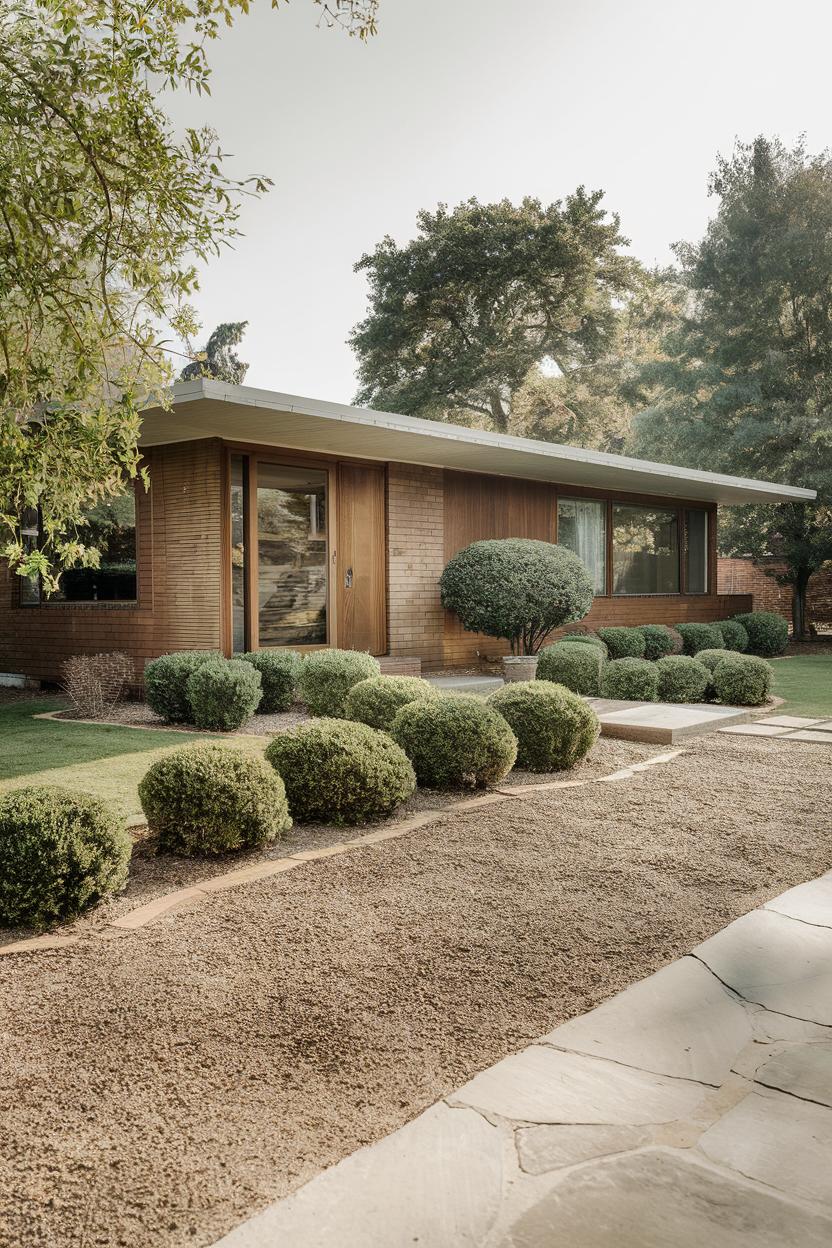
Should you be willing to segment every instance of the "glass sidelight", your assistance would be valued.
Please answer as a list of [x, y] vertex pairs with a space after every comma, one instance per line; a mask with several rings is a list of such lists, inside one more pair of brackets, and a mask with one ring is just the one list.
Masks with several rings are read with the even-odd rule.
[[259, 647], [322, 645], [327, 643], [327, 473], [323, 470], [258, 462], [257, 468], [257, 574]]

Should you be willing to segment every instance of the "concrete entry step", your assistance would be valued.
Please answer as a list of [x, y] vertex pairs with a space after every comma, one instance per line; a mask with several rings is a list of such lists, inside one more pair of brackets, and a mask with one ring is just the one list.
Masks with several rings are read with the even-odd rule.
[[586, 699], [599, 716], [602, 736], [660, 744], [673, 743], [687, 737], [709, 733], [731, 725], [748, 722], [759, 710], [707, 704], [675, 704], [617, 701], [600, 698]]

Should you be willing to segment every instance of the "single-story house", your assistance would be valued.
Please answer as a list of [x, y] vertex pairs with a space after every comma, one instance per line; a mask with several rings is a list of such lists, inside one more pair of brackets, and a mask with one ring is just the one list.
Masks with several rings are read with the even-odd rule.
[[[815, 491], [662, 464], [202, 379], [176, 385], [171, 409], [152, 408], [144, 416], [140, 440], [151, 483], [95, 510], [91, 520], [103, 553], [101, 569], [66, 572], [58, 594], [46, 597], [39, 582], [6, 572], [0, 582], [0, 670], [54, 682], [67, 656], [120, 649], [135, 658], [138, 678], [147, 659], [177, 648], [217, 648], [228, 654], [263, 647], [343, 647], [388, 657], [388, 670], [406, 670], [420, 660], [427, 672], [506, 652], [502, 642], [466, 632], [440, 605], [438, 580], [451, 554], [478, 538], [526, 537], [558, 542], [574, 550], [592, 571], [597, 595], [587, 622], [594, 625], [721, 619], [751, 607], [749, 595], [717, 593], [717, 505], [813, 499]], [[27, 541], [38, 541], [37, 514], [25, 520]]]

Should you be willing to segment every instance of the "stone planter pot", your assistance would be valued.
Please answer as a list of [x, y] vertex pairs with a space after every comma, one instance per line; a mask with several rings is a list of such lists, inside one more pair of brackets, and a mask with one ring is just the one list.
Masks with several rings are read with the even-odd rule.
[[505, 656], [502, 661], [503, 667], [503, 677], [506, 682], [528, 681], [535, 679], [538, 657], [537, 655], [524, 655], [520, 656]]

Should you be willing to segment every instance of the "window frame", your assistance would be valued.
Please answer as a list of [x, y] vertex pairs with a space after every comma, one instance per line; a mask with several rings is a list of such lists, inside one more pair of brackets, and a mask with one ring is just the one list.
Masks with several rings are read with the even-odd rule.
[[[633, 503], [610, 498], [609, 513], [609, 528], [610, 540], [608, 578], [609, 596], [614, 598], [679, 597], [684, 595], [684, 563], [683, 552], [685, 548], [684, 525], [684, 508], [668, 506], [658, 503]], [[614, 513], [615, 506], [652, 511], [663, 511], [676, 516], [677, 548], [676, 554], [677, 572], [677, 590], [665, 590], [630, 592], [616, 592], [614, 588], [614, 534], [615, 530]]]
[[605, 597], [609, 595], [610, 566], [611, 553], [610, 548], [610, 535], [609, 512], [611, 500], [607, 498], [597, 498], [590, 495], [566, 494], [557, 493], [555, 500], [556, 522], [556, 531], [559, 542], [560, 538], [560, 502], [591, 502], [600, 505], [604, 535], [604, 589], [595, 591], [595, 597]]

